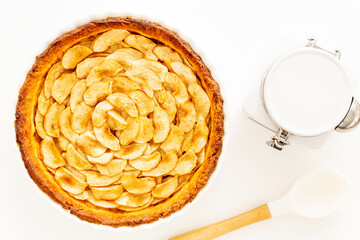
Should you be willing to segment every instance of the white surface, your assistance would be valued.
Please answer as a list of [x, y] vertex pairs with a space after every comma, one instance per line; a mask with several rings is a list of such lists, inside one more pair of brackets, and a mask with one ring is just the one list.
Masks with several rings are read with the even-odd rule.
[[269, 114], [274, 121], [285, 130], [299, 136], [316, 136], [332, 130], [344, 119], [350, 107], [352, 100], [352, 94], [351, 83], [347, 73], [338, 60], [332, 55], [324, 51], [317, 49], [303, 47], [299, 49], [295, 49], [283, 56], [275, 62], [267, 72], [263, 92], [264, 102]]
[[338, 211], [343, 205], [347, 197], [348, 191], [348, 184], [344, 176], [333, 171], [325, 170], [321, 170], [308, 173], [296, 180], [296, 181], [289, 191], [280, 198], [269, 203], [268, 206], [272, 217], [275, 217], [286, 214], [295, 214], [310, 218], [317, 218], [326, 217]]
[[[257, 64], [256, 53], [258, 45], [266, 42], [267, 36], [283, 34], [302, 39], [313, 35], [330, 41], [332, 46], [339, 46], [355, 71], [359, 64], [360, 44], [358, 1], [264, 1], [162, 1], [161, 6], [155, 1], [45, 1], [41, 3], [36, 1], [5, 1], [0, 8], [1, 39], [1, 58], [0, 62], [2, 86], [0, 90], [2, 113], [1, 120], [0, 203], [0, 239], [131, 239], [164, 239], [243, 212], [281, 196], [299, 176], [311, 170], [322, 168], [335, 169], [347, 177], [350, 184], [350, 197], [345, 208], [331, 217], [311, 220], [295, 216], [284, 216], [266, 221], [238, 230], [220, 238], [229, 240], [236, 239], [319, 240], [360, 239], [359, 219], [360, 211], [360, 160], [360, 128], [346, 134], [334, 134], [322, 149], [317, 151], [295, 145], [280, 152], [275, 151], [263, 143], [273, 135], [245, 117], [241, 110], [244, 97], [250, 84], [248, 77]], [[85, 23], [90, 15], [104, 15], [110, 11], [121, 14], [145, 15], [177, 31], [194, 46], [212, 69], [215, 77], [222, 84], [222, 92], [230, 110], [227, 117], [231, 116], [231, 122], [227, 129], [230, 138], [226, 148], [228, 152], [209, 190], [202, 195], [200, 202], [189, 207], [185, 213], [168, 222], [152, 228], [131, 233], [119, 231], [100, 230], [77, 222], [62, 214], [39, 195], [33, 183], [28, 178], [21, 161], [15, 157], [17, 150], [14, 143], [13, 117], [17, 92], [36, 55], [40, 54], [49, 40], [63, 31], [70, 30], [74, 23]]]

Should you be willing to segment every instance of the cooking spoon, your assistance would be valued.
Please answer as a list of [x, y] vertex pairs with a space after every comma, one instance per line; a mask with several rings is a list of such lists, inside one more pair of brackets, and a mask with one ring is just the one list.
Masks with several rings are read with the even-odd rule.
[[334, 172], [326, 170], [323, 170], [307, 174], [297, 180], [288, 192], [279, 199], [268, 203], [242, 214], [226, 220], [212, 224], [175, 237], [168, 240], [202, 240], [213, 239], [220, 236], [247, 225], [281, 215], [288, 214], [295, 214], [310, 218], [318, 218], [330, 215], [336, 211], [343, 203], [347, 195], [348, 189], [347, 181], [340, 175]]

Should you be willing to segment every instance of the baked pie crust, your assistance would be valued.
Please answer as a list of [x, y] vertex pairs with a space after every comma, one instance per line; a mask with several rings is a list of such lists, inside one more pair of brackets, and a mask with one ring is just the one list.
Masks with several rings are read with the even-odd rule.
[[[89, 222], [117, 227], [126, 226], [135, 226], [146, 223], [150, 223], [174, 213], [193, 200], [199, 191], [204, 187], [215, 168], [222, 149], [223, 127], [223, 102], [218, 85], [201, 59], [177, 34], [155, 23], [144, 20], [117, 17], [90, 22], [58, 37], [49, 46], [37, 59], [28, 74], [19, 94], [15, 124], [17, 140], [25, 166], [30, 176], [43, 192], [81, 219]], [[137, 63], [141, 65], [149, 61], [157, 61], [165, 71], [152, 71], [148, 72], [149, 68], [135, 67], [129, 59], [137, 60], [141, 58]], [[162, 102], [169, 100], [169, 96], [160, 97], [158, 93], [164, 88], [176, 102], [176, 112]], [[115, 86], [113, 80], [116, 76], [132, 80]], [[194, 132], [207, 137], [207, 141], [194, 137]], [[50, 84], [45, 81], [48, 75], [53, 78]], [[93, 63], [92, 69], [86, 65], [86, 60]], [[207, 100], [210, 105], [210, 110], [205, 109]], [[120, 43], [115, 39], [120, 37], [125, 40]], [[81, 99], [76, 97], [76, 91], [80, 92]], [[144, 73], [147, 84], [138, 79], [144, 78]], [[137, 148], [129, 154], [131, 147]], [[58, 75], [50, 72], [58, 70]], [[203, 89], [206, 94], [204, 103]], [[203, 158], [200, 164], [198, 158]], [[159, 171], [161, 165], [163, 172]], [[105, 75], [111, 80], [106, 80]]]

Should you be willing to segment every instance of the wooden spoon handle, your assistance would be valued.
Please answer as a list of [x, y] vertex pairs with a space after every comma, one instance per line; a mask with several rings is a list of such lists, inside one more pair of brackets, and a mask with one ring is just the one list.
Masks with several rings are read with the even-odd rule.
[[269, 219], [272, 217], [267, 204], [258, 207], [254, 209], [242, 214], [223, 221], [212, 224], [189, 232], [169, 239], [170, 240], [206, 240], [213, 239], [237, 229], [248, 225], [254, 223], [264, 220]]

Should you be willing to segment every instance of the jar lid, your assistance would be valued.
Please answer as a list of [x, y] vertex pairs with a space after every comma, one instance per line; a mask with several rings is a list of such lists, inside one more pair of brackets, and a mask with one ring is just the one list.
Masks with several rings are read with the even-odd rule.
[[352, 98], [351, 84], [348, 74], [337, 58], [333, 55], [325, 51], [319, 49], [306, 47], [298, 49], [287, 54], [278, 59], [269, 69], [264, 76], [262, 86], [262, 98], [265, 109], [272, 120], [282, 129], [292, 134], [300, 136], [316, 136], [334, 129], [343, 120], [347, 113], [351, 104]]

